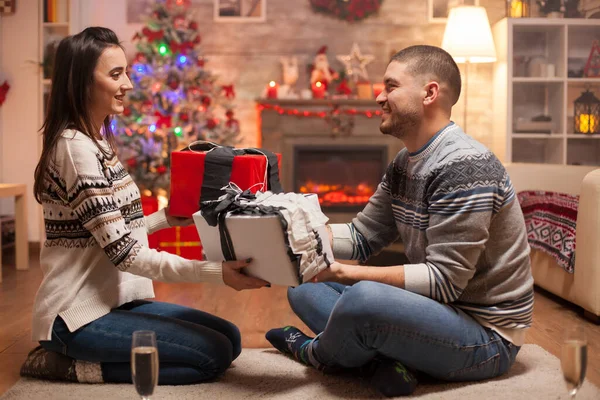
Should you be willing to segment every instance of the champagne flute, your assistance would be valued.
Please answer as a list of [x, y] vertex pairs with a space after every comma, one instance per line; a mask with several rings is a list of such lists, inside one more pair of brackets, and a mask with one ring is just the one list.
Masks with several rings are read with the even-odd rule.
[[583, 326], [576, 326], [566, 330], [562, 346], [561, 357], [561, 366], [563, 374], [571, 399], [574, 399], [585, 378], [587, 363], [587, 340]]
[[158, 372], [159, 368], [158, 351], [156, 344], [156, 337], [154, 331], [133, 331], [131, 358], [132, 379], [137, 392], [142, 400], [149, 400], [153, 393], [158, 381]]

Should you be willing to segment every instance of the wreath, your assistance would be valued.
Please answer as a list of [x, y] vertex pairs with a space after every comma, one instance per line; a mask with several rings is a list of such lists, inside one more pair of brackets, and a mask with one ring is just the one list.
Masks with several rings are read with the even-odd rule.
[[316, 12], [320, 12], [351, 22], [361, 20], [377, 12], [379, 9], [383, 0], [309, 0], [312, 7]]

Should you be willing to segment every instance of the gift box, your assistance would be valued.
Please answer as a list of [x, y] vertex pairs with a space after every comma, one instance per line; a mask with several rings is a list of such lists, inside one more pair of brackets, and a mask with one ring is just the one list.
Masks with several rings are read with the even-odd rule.
[[[158, 211], [158, 198], [151, 196], [147, 196], [143, 195], [145, 196], [141, 196], [142, 210], [144, 215], [147, 216], [157, 211]], [[149, 247], [154, 249], [158, 248], [159, 238], [159, 232], [155, 232], [155, 233], [148, 235], [148, 239]]]
[[156, 233], [159, 235], [157, 249], [161, 251], [166, 251], [170, 253], [175, 254], [188, 259], [203, 260], [202, 247], [196, 227], [192, 225], [185, 227], [175, 227], [162, 230]]
[[249, 190], [253, 193], [259, 190], [263, 191], [270, 190], [277, 193], [282, 191], [279, 179], [279, 171], [281, 163], [281, 156], [261, 149], [236, 149], [209, 144], [208, 146], [193, 147], [171, 153], [171, 175], [169, 208], [171, 215], [189, 218], [201, 208], [201, 202], [215, 200], [222, 194], [221, 188], [227, 186], [230, 182], [234, 183], [242, 190]]

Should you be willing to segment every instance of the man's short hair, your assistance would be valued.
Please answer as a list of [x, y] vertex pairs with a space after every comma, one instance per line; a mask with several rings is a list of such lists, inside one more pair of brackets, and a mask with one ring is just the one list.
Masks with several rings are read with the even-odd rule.
[[408, 72], [414, 75], [432, 75], [439, 80], [439, 84], [446, 84], [450, 91], [450, 99], [453, 106], [457, 102], [461, 91], [461, 79], [460, 72], [457, 65], [450, 54], [439, 47], [426, 45], [414, 45], [406, 48], [393, 55], [390, 61], [394, 61], [404, 63], [408, 66]]

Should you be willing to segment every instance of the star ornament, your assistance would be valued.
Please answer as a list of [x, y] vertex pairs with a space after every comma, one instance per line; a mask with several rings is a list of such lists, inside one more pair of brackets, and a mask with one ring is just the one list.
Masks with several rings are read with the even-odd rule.
[[361, 78], [367, 81], [369, 80], [367, 71], [366, 70], [366, 66], [374, 60], [374, 55], [363, 55], [357, 43], [354, 43], [349, 55], [338, 55], [335, 57], [345, 65], [346, 72], [348, 77], [354, 81], [355, 83]]

